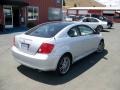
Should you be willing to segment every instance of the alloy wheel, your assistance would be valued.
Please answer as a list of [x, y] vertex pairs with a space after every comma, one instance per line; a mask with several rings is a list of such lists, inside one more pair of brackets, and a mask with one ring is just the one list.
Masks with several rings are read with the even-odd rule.
[[57, 68], [58, 73], [62, 75], [66, 74], [69, 70], [71, 65], [71, 60], [69, 56], [65, 56], [61, 58], [58, 65], [58, 70]]
[[100, 33], [103, 29], [103, 27], [102, 26], [98, 26], [97, 29]]

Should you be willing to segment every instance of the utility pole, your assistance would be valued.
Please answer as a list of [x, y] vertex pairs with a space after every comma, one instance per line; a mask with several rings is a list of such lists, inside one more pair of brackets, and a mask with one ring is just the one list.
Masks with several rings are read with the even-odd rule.
[[61, 17], [63, 22], [64, 17], [63, 19], [63, 0], [61, 0], [61, 14], [62, 16]]

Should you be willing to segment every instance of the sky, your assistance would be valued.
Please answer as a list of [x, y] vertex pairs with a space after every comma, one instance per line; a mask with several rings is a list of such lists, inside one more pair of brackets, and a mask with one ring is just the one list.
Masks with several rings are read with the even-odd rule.
[[95, 0], [99, 2], [100, 2], [105, 5], [109, 7], [109, 6], [116, 7], [120, 7], [120, 0]]

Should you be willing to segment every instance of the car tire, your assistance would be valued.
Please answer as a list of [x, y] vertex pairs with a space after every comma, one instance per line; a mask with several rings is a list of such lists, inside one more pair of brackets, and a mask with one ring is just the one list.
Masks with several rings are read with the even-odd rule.
[[58, 63], [56, 72], [58, 73], [56, 74], [63, 75], [67, 74], [71, 66], [71, 57], [69, 55], [66, 55], [62, 56]]
[[112, 25], [110, 24], [108, 24], [108, 29], [111, 29]]
[[103, 52], [105, 47], [104, 40], [101, 40], [99, 44], [96, 52], [100, 53]]
[[103, 26], [99, 25], [99, 27], [98, 25], [96, 29], [99, 33], [100, 32], [103, 30]]

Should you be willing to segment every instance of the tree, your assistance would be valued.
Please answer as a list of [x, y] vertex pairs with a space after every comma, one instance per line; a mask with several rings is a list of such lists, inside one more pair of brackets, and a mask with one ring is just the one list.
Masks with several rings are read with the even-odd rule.
[[75, 2], [74, 7], [77, 7], [77, 4]]

